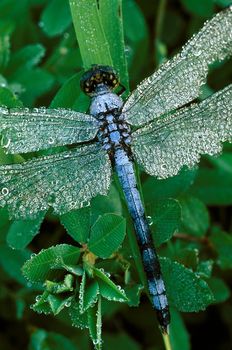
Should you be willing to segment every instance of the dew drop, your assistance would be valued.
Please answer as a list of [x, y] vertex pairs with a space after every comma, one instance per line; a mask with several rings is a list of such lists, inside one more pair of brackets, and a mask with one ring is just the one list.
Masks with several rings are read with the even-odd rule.
[[1, 191], [3, 196], [5, 196], [9, 194], [9, 189], [6, 187], [4, 187], [4, 189], [3, 187]]

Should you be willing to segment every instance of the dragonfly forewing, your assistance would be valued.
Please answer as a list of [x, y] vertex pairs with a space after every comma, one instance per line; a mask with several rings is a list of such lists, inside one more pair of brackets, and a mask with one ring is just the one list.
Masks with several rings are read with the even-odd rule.
[[52, 147], [88, 141], [95, 137], [98, 129], [97, 121], [92, 116], [82, 113], [70, 110], [60, 109], [35, 108], [30, 110], [26, 108], [22, 109], [8, 109], [0, 106], [0, 129], [2, 136], [1, 143], [8, 153], [23, 153], [45, 149]]
[[227, 9], [219, 13], [204, 25], [202, 29], [183, 47], [182, 51], [171, 60], [163, 64], [158, 71], [140, 83], [136, 89], [127, 100], [123, 108], [127, 120], [130, 124], [141, 125], [153, 120], [163, 114], [169, 112], [190, 102], [199, 96], [201, 86], [206, 82], [208, 69], [208, 65], [215, 61], [219, 61], [228, 58], [232, 53], [232, 6]]
[[190, 167], [194, 166], [199, 160], [201, 154], [207, 154], [211, 155], [219, 153], [222, 148], [222, 142], [231, 140], [232, 136], [232, 84], [223, 89], [200, 103], [182, 109], [173, 114], [158, 118], [155, 121], [133, 133], [132, 151], [136, 159], [144, 168], [146, 172], [159, 178], [166, 178], [177, 174], [183, 165]]
[[39, 211], [45, 211], [51, 206], [56, 214], [61, 214], [71, 210], [86, 206], [90, 200], [98, 194], [106, 195], [110, 184], [111, 172], [111, 165], [107, 153], [101, 149], [97, 142], [96, 144], [77, 147], [71, 150], [60, 153], [34, 159], [18, 164], [4, 165], [0, 166], [0, 206], [7, 205], [11, 217], [16, 218], [35, 218]]

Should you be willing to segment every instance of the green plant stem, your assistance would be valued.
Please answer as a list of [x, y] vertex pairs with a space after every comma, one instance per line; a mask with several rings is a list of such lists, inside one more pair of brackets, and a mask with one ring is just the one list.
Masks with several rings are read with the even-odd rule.
[[162, 335], [165, 347], [166, 350], [172, 350], [171, 342], [170, 341], [170, 337], [168, 333], [162, 333]]

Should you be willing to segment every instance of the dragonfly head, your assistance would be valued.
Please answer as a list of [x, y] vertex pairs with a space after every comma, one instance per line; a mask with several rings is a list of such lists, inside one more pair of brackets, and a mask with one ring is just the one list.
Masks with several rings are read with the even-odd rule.
[[104, 91], [108, 92], [114, 90], [119, 84], [119, 80], [116, 72], [113, 68], [109, 66], [97, 65], [93, 65], [92, 68], [84, 73], [80, 81], [81, 88], [84, 93], [90, 96], [93, 96], [100, 92], [104, 92]]

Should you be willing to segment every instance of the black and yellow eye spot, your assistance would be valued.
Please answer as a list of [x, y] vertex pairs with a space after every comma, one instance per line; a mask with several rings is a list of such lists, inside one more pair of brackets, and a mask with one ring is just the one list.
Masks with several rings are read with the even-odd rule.
[[118, 83], [118, 82], [115, 78], [113, 81], [114, 86], [115, 85], [119, 84]]

